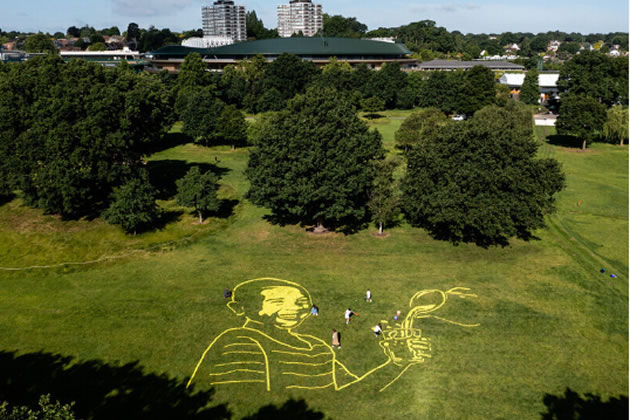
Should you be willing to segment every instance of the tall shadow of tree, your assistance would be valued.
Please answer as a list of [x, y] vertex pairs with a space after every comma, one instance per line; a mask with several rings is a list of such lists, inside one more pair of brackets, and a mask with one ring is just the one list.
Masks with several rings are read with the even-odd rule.
[[251, 416], [245, 417], [241, 420], [320, 420], [324, 419], [324, 413], [312, 410], [307, 405], [304, 400], [299, 400], [289, 399], [282, 406], [277, 407], [271, 404], [263, 407], [256, 413]]
[[150, 183], [158, 190], [157, 199], [167, 200], [174, 198], [177, 193], [176, 181], [184, 176], [192, 166], [198, 166], [201, 172], [211, 171], [220, 178], [224, 174], [230, 171], [229, 169], [206, 163], [189, 163], [179, 160], [157, 160], [153, 161], [149, 161], [146, 166], [149, 173]]
[[51, 399], [66, 403], [75, 401], [74, 411], [78, 418], [93, 419], [133, 419], [172, 420], [230, 419], [231, 415], [225, 404], [210, 406], [214, 390], [197, 391], [186, 389], [186, 380], [180, 381], [163, 374], [144, 373], [138, 362], [129, 363], [122, 366], [114, 366], [99, 360], [79, 361], [71, 357], [41, 352], [18, 355], [14, 352], [0, 351], [0, 401], [8, 401], [10, 405], [24, 405], [36, 407], [40, 394], [51, 394]]
[[153, 143], [147, 147], [145, 151], [146, 155], [148, 155], [172, 148], [177, 146], [186, 144], [193, 143], [193, 139], [191, 137], [180, 132], [170, 132], [165, 135], [162, 139]]
[[542, 414], [542, 420], [599, 420], [628, 419], [628, 415], [629, 405], [627, 396], [612, 397], [606, 402], [602, 401], [600, 396], [592, 394], [586, 394], [584, 398], [568, 387], [562, 395], [558, 396], [546, 394], [542, 400], [547, 408], [547, 412]]

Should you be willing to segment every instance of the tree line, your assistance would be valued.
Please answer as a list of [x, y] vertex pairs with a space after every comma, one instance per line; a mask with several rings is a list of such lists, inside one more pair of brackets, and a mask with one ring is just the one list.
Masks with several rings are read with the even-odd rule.
[[[252, 185], [247, 197], [254, 203], [272, 209], [272, 219], [349, 231], [361, 229], [371, 218], [382, 228], [403, 214], [411, 224], [425, 228], [437, 238], [476, 243], [485, 246], [505, 242], [512, 236], [526, 238], [543, 225], [543, 216], [553, 210], [553, 195], [563, 187], [563, 176], [555, 161], [535, 159], [536, 144], [532, 137], [531, 109], [510, 99], [494, 81], [492, 71], [480, 66], [465, 72], [404, 73], [394, 64], [377, 71], [333, 61], [321, 70], [295, 56], [283, 55], [269, 64], [260, 56], [226, 69], [222, 76], [208, 71], [200, 55], [189, 54], [176, 77], [164, 72], [157, 75], [133, 73], [125, 64], [111, 70], [78, 59], [67, 63], [54, 56], [40, 57], [20, 64], [0, 65], [0, 109], [5, 117], [0, 123], [0, 196], [20, 189], [26, 204], [66, 217], [101, 216], [131, 232], [151, 226], [160, 215], [143, 161], [177, 118], [183, 122], [183, 129], [198, 145], [252, 145], [246, 176]], [[627, 74], [623, 76], [623, 61], [596, 52], [572, 63], [559, 84], [565, 95], [580, 95], [585, 85], [593, 85], [586, 91], [601, 106], [627, 104]], [[395, 137], [397, 146], [403, 150], [403, 179], [395, 181], [392, 173], [402, 163], [385, 160], [381, 137], [358, 118], [357, 108], [376, 112], [384, 107], [424, 107], [404, 121]], [[218, 209], [217, 178], [194, 167], [177, 184], [179, 204], [193, 208], [199, 218]], [[473, 117], [464, 122], [453, 122], [447, 116], [452, 112], [465, 112]], [[255, 124], [246, 124], [242, 109], [260, 113]]]

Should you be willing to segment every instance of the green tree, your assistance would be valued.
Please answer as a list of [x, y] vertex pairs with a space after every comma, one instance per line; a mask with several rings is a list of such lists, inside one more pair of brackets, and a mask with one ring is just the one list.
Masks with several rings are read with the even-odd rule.
[[378, 234], [383, 236], [383, 227], [392, 222], [400, 215], [400, 197], [398, 185], [393, 176], [395, 169], [401, 164], [396, 160], [378, 160], [373, 162], [376, 172], [372, 189], [369, 195], [368, 207], [372, 215], [372, 219], [377, 225], [379, 229]]
[[47, 52], [52, 53], [56, 53], [57, 50], [54, 43], [50, 37], [41, 33], [34, 34], [27, 37], [24, 44], [24, 48], [26, 52], [38, 53]]
[[208, 213], [217, 211], [220, 206], [220, 201], [217, 195], [218, 183], [218, 179], [213, 173], [209, 171], [202, 173], [198, 166], [193, 166], [184, 177], [176, 181], [177, 189], [177, 203], [183, 206], [192, 207], [199, 217], [199, 223], [203, 223], [203, 216]]
[[156, 194], [154, 189], [148, 181], [148, 176], [135, 178], [127, 182], [120, 187], [114, 190], [112, 197], [112, 201], [108, 209], [103, 213], [103, 217], [108, 223], [120, 225], [125, 232], [135, 234], [139, 230], [148, 228], [156, 221], [159, 216], [159, 211], [156, 201]]
[[399, 63], [386, 63], [380, 70], [374, 73], [370, 79], [367, 91], [369, 95], [367, 96], [375, 96], [380, 98], [385, 102], [385, 106], [387, 109], [391, 109], [395, 107], [398, 94], [407, 87], [407, 74], [401, 70]]
[[539, 102], [539, 72], [535, 69], [530, 69], [526, 74], [520, 93], [519, 98], [523, 103], [531, 105], [537, 105]]
[[219, 89], [221, 93], [221, 97], [226, 103], [242, 107], [243, 105], [244, 99], [249, 89], [249, 84], [243, 71], [231, 65], [229, 65], [224, 68], [222, 76], [219, 83]]
[[229, 105], [224, 107], [224, 108], [218, 119], [218, 126], [221, 131], [221, 136], [223, 141], [231, 145], [233, 151], [238, 146], [245, 144], [247, 140], [247, 123], [243, 114], [233, 105]]
[[265, 90], [263, 94], [258, 98], [255, 105], [248, 106], [248, 108], [259, 112], [277, 111], [284, 108], [286, 104], [285, 100], [279, 90], [275, 88], [271, 88]]
[[319, 72], [316, 66], [310, 61], [303, 60], [292, 54], [282, 54], [265, 67], [263, 87], [265, 90], [274, 88], [278, 90], [286, 101], [297, 94], [305, 91], [306, 87]]
[[562, 97], [567, 94], [588, 96], [609, 107], [617, 103], [628, 104], [628, 57], [611, 58], [596, 51], [582, 51], [562, 66], [557, 84]]
[[585, 150], [590, 143], [599, 136], [606, 121], [606, 107], [595, 99], [589, 96], [581, 95], [563, 95], [560, 105], [559, 114], [556, 123], [557, 134], [563, 135], [574, 136], [581, 144], [582, 150]]
[[496, 96], [494, 73], [488, 68], [484, 66], [477, 65], [464, 73], [462, 86], [458, 96], [456, 111], [463, 114], [471, 115], [478, 110], [486, 106], [494, 103]]
[[396, 146], [403, 149], [406, 154], [410, 148], [416, 146], [432, 132], [439, 127], [445, 125], [448, 121], [443, 112], [436, 108], [426, 108], [420, 112], [409, 115], [402, 123], [400, 127], [395, 133]]
[[520, 113], [506, 107], [491, 106], [477, 112], [470, 121], [445, 125], [409, 153], [407, 171], [402, 184], [404, 209], [408, 220], [414, 226], [425, 228], [433, 237], [454, 242], [473, 242], [480, 246], [505, 245], [512, 236], [529, 239], [534, 230], [544, 227], [544, 216], [554, 211], [554, 195], [564, 187], [564, 176], [557, 161], [550, 159], [536, 159], [537, 145], [532, 134], [532, 124], [524, 125]]
[[0, 419], [7, 420], [75, 420], [75, 415], [73, 411], [74, 402], [69, 404], [62, 404], [58, 401], [51, 402], [50, 394], [40, 396], [38, 403], [39, 408], [34, 410], [26, 406], [18, 406], [10, 407], [7, 402], [0, 402]]
[[215, 97], [213, 89], [208, 87], [197, 89], [189, 88], [183, 89], [179, 94], [176, 106], [183, 124], [183, 133], [193, 138], [193, 141], [198, 144], [202, 144], [206, 147], [210, 145], [221, 137], [221, 130], [219, 124], [219, 118], [224, 109], [225, 105], [221, 100]]
[[17, 189], [21, 189], [26, 203], [66, 217], [78, 217], [98, 213], [107, 206], [112, 188], [133, 177], [141, 167], [142, 157], [150, 147], [159, 141], [172, 124], [172, 98], [157, 77], [147, 74], [138, 74], [124, 67], [108, 68], [81, 60], [72, 60], [66, 64], [56, 56], [45, 56], [10, 66], [9, 72], [0, 78], [0, 113], [4, 116], [0, 121], [0, 153], [11, 152], [0, 157], [0, 162], [5, 162]]
[[379, 97], [373, 96], [368, 98], [367, 98], [360, 101], [361, 109], [367, 113], [372, 116], [378, 116], [375, 114], [385, 109], [385, 101]]
[[446, 114], [451, 114], [459, 111], [459, 98], [461, 94], [463, 79], [463, 72], [432, 72], [427, 80], [422, 84], [418, 99], [420, 107], [436, 107]]
[[139, 27], [136, 23], [132, 22], [128, 24], [126, 40], [129, 42], [132, 41], [136, 41], [140, 39], [141, 32], [140, 31]]
[[318, 33], [321, 35], [327, 37], [357, 38], [361, 38], [367, 31], [367, 26], [357, 21], [355, 17], [348, 17], [348, 18], [338, 15], [331, 16], [327, 14], [323, 14], [323, 29]]
[[90, 51], [105, 51], [106, 49], [106, 47], [104, 43], [102, 42], [96, 42], [98, 43], [94, 43], [88, 46], [87, 50]]
[[278, 33], [276, 29], [269, 29], [265, 28], [262, 20], [258, 19], [256, 12], [253, 10], [246, 13], [246, 22], [247, 38], [253, 38], [259, 40], [261, 39], [276, 38], [278, 37]]
[[261, 125], [253, 148], [250, 152], [246, 175], [251, 184], [248, 197], [254, 204], [270, 208], [275, 219], [281, 222], [300, 222], [304, 224], [316, 224], [320, 230], [325, 227], [352, 229], [364, 222], [367, 216], [366, 206], [375, 175], [374, 169], [368, 162], [383, 156], [380, 134], [376, 131], [369, 131], [368, 126], [357, 117], [354, 107], [334, 89], [309, 89], [305, 95], [299, 95], [290, 101], [287, 109], [271, 114], [265, 124]]
[[72, 37], [76, 38], [80, 37], [80, 31], [76, 26], [72, 26], [68, 28], [66, 32], [69, 37]]
[[617, 142], [618, 140], [620, 146], [624, 144], [624, 139], [628, 139], [629, 133], [628, 134], [629, 126], [629, 116], [628, 109], [620, 105], [616, 105], [608, 109], [606, 122], [604, 123], [603, 130], [605, 137], [610, 141]]
[[200, 54], [196, 52], [187, 54], [181, 66], [177, 77], [176, 90], [178, 92], [184, 88], [215, 87], [213, 78], [208, 69], [207, 65], [203, 60]]

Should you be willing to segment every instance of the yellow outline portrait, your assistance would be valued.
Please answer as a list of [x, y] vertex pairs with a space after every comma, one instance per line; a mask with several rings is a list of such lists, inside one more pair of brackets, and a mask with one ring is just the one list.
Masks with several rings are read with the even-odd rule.
[[210, 385], [257, 383], [266, 390], [277, 389], [321, 389], [328, 388], [339, 390], [374, 375], [379, 377], [379, 383], [389, 384], [400, 376], [401, 372], [411, 364], [422, 362], [416, 355], [427, 352], [427, 342], [417, 337], [411, 337], [391, 343], [387, 350], [388, 360], [361, 375], [352, 374], [337, 358], [334, 351], [323, 339], [305, 334], [300, 334], [293, 331], [308, 317], [313, 303], [309, 292], [298, 283], [272, 278], [261, 278], [242, 282], [235, 287], [228, 306], [235, 315], [244, 318], [243, 326], [225, 330], [211, 342], [202, 355], [188, 383], [207, 381]]

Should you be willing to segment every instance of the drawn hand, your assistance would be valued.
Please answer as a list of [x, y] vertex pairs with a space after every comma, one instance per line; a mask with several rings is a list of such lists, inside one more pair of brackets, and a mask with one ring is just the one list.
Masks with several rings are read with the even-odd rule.
[[385, 339], [379, 343], [386, 355], [396, 366], [405, 366], [409, 364], [420, 363], [424, 361], [424, 358], [431, 358], [431, 345], [429, 339], [421, 336], [421, 330], [417, 329], [398, 330], [394, 329], [387, 332]]

